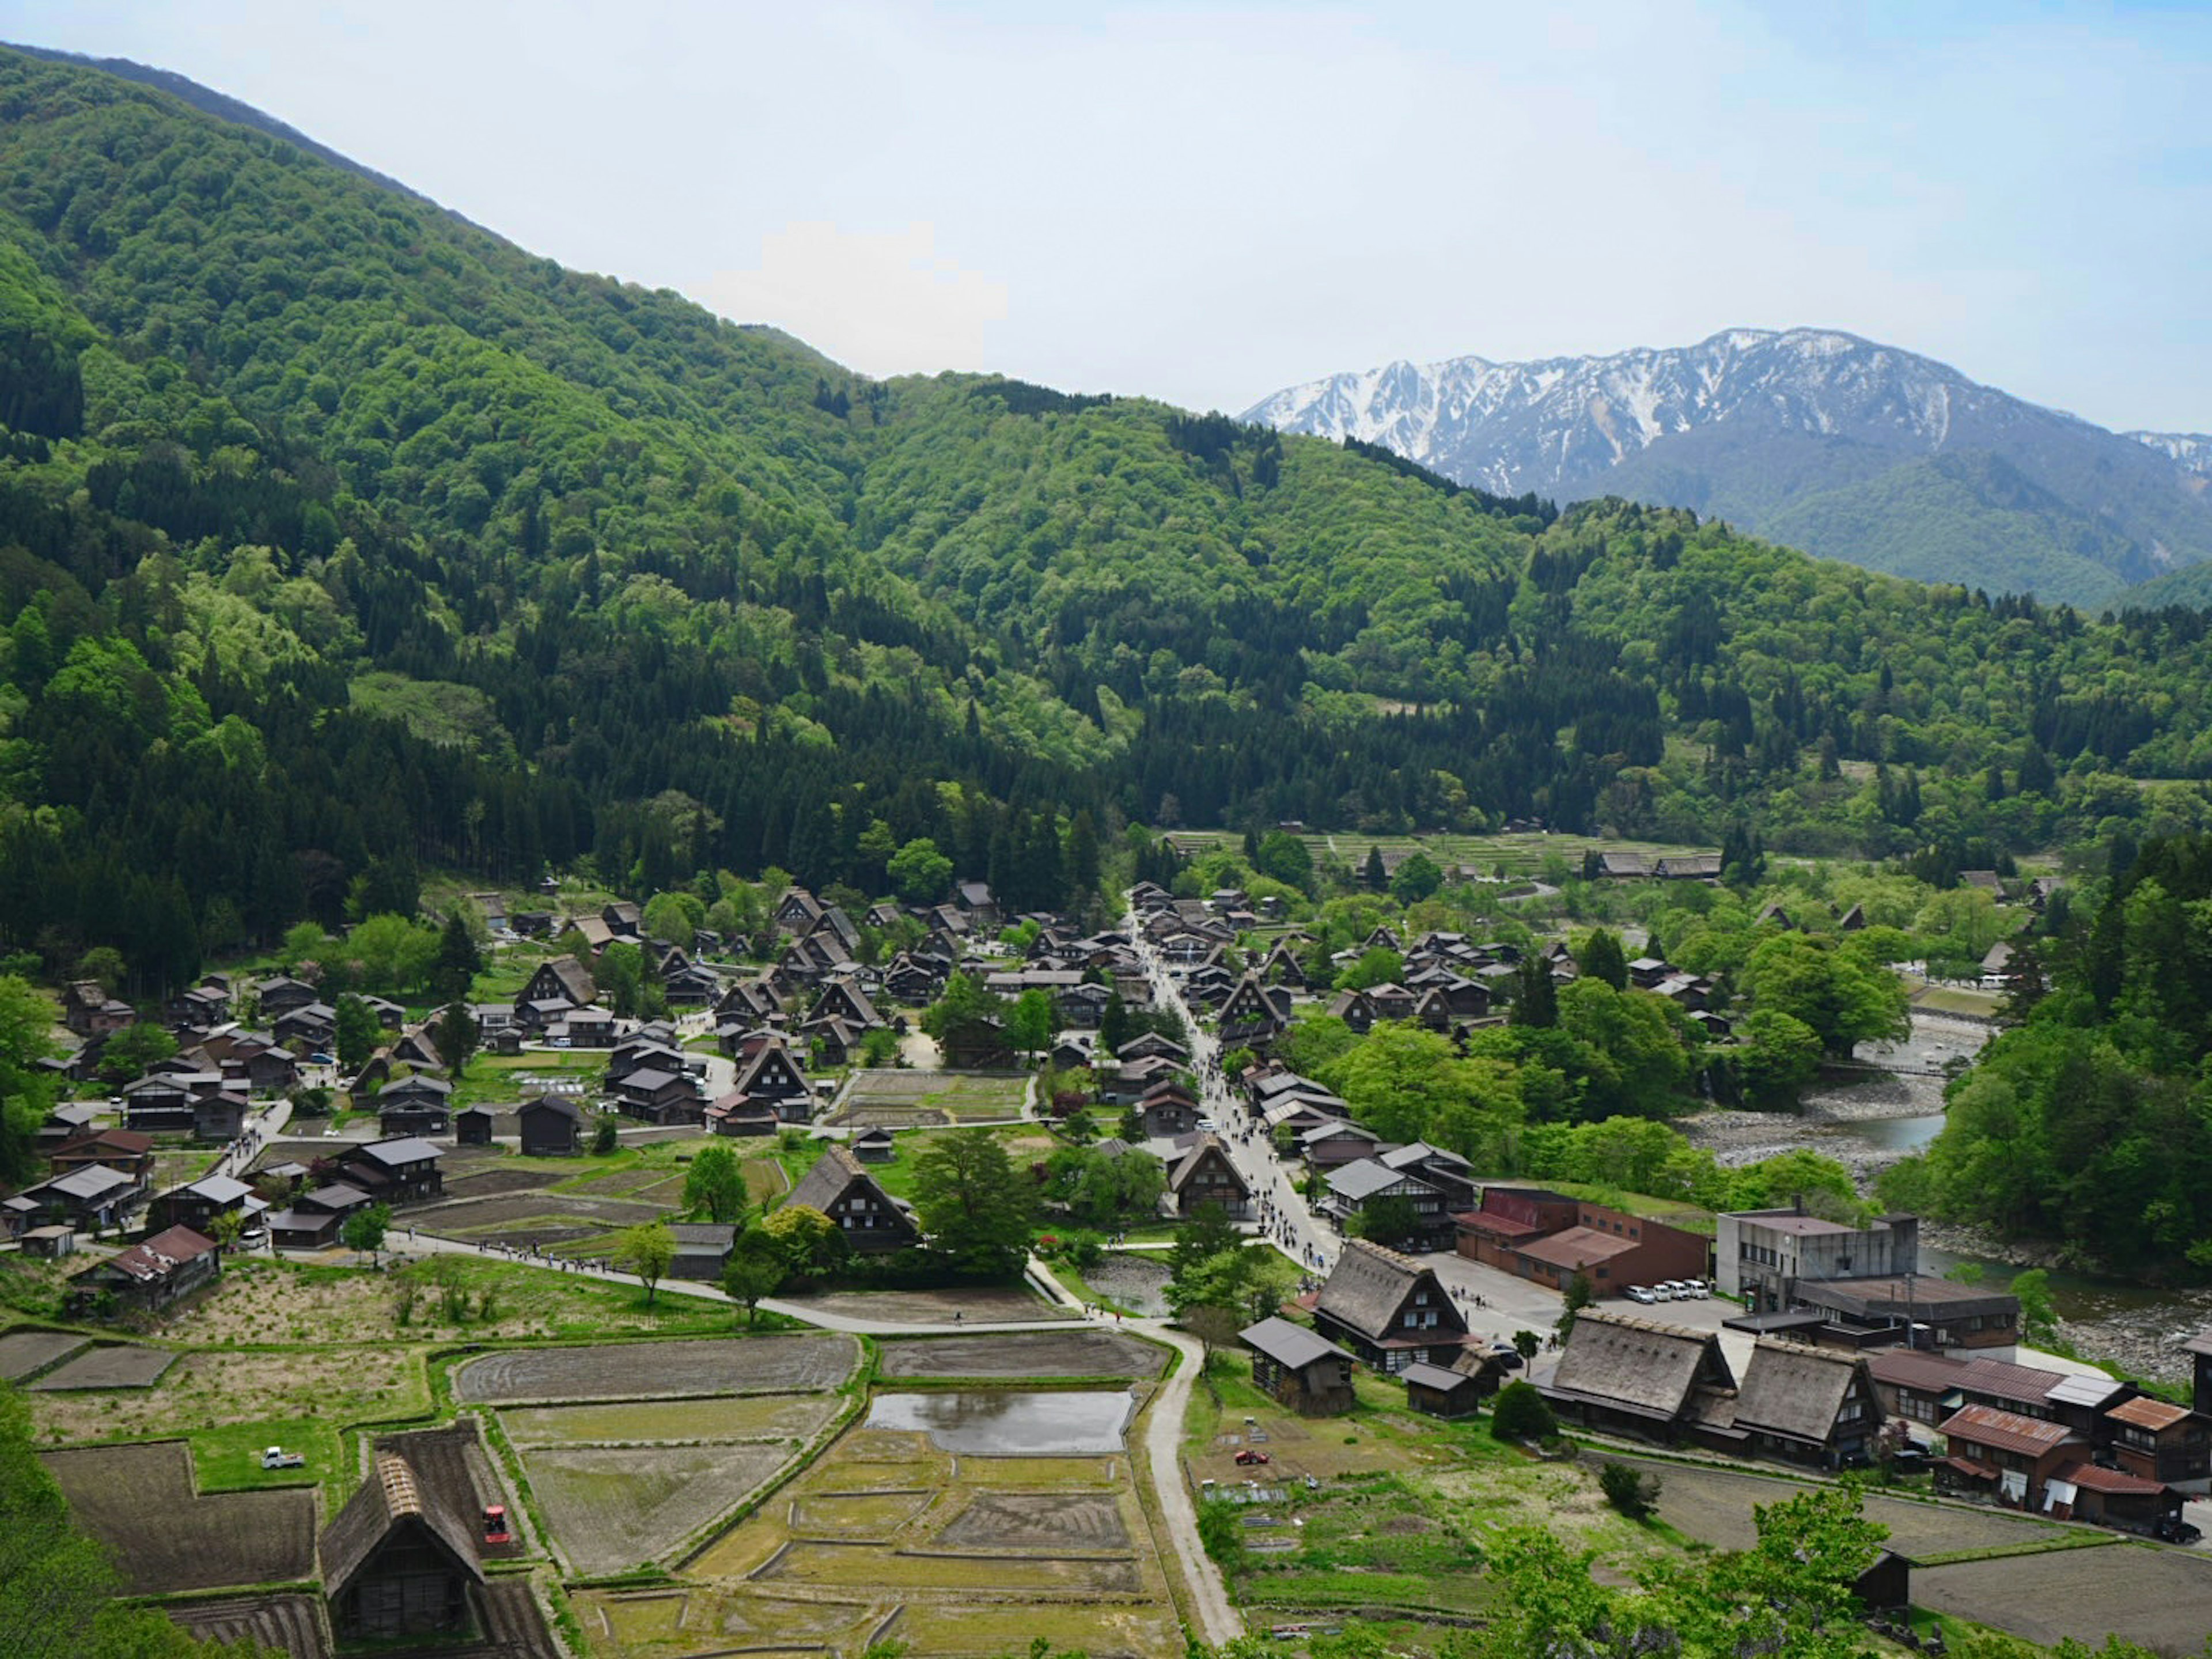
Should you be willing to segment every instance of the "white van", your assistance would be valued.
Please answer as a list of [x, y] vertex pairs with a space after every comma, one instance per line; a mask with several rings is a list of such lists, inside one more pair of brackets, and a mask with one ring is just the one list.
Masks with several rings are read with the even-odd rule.
[[1651, 1288], [1642, 1285], [1630, 1285], [1625, 1293], [1628, 1299], [1642, 1304], [1651, 1304], [1661, 1299], [1661, 1296]]

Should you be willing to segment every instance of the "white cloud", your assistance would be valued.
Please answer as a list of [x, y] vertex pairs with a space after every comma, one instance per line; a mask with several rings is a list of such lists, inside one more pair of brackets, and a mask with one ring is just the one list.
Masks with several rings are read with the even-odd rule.
[[885, 233], [848, 231], [824, 222], [802, 222], [763, 236], [759, 266], [716, 273], [697, 286], [693, 296], [734, 321], [769, 323], [785, 330], [842, 362], [873, 376], [983, 368], [988, 363], [991, 326], [1009, 315], [1009, 287], [935, 252], [935, 229], [926, 222]]

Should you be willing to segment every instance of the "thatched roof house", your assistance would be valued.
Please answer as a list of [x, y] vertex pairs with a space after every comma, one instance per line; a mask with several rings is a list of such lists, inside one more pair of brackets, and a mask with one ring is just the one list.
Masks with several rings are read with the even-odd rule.
[[1748, 1451], [1834, 1468], [1846, 1458], [1866, 1452], [1881, 1423], [1883, 1414], [1866, 1360], [1855, 1354], [1767, 1338], [1759, 1339], [1733, 1404], [1730, 1425]]
[[1595, 1427], [1609, 1427], [1664, 1438], [1687, 1431], [1712, 1407], [1733, 1395], [1735, 1381], [1715, 1332], [1700, 1332], [1587, 1308], [1577, 1315], [1563, 1355], [1549, 1382], [1538, 1386], [1560, 1414]]
[[485, 1583], [474, 1539], [465, 1517], [453, 1513], [401, 1455], [379, 1450], [368, 1479], [325, 1531], [320, 1543], [323, 1577], [335, 1631], [341, 1639], [377, 1639], [468, 1629], [473, 1622], [469, 1591]]
[[1314, 1307], [1316, 1328], [1323, 1336], [1343, 1344], [1370, 1366], [1393, 1373], [1417, 1362], [1449, 1365], [1457, 1358], [1468, 1333], [1465, 1320], [1431, 1270], [1397, 1252], [1362, 1239], [1347, 1241]]

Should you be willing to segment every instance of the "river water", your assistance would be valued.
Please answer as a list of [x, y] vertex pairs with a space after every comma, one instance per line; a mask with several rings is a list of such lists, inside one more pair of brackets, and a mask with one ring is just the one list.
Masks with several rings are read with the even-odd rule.
[[[1911, 1037], [1897, 1044], [1861, 1046], [1861, 1060], [1898, 1071], [1856, 1076], [1831, 1072], [1805, 1096], [1802, 1115], [1709, 1111], [1678, 1123], [1694, 1144], [1711, 1149], [1723, 1165], [1739, 1164], [1797, 1147], [1810, 1149], [1845, 1164], [1867, 1196], [1879, 1172], [1929, 1143], [1942, 1128], [1943, 1076], [1936, 1075], [1946, 1062], [1976, 1054], [1993, 1032], [1985, 1025], [1942, 1016], [1914, 1014]], [[2049, 1284], [2063, 1336], [2085, 1357], [2112, 1360], [2142, 1375], [2185, 1382], [2191, 1367], [2177, 1344], [2212, 1324], [2212, 1291], [2161, 1289], [2051, 1267]], [[1995, 1241], [1936, 1223], [1923, 1223], [1922, 1259], [1925, 1269], [1943, 1273], [1966, 1261], [1980, 1266], [1985, 1284], [2001, 1288], [2032, 1261]]]

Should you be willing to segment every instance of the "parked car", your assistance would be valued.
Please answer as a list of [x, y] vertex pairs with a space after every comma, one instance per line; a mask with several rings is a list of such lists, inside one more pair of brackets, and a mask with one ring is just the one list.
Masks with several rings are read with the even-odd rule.
[[1512, 1344], [1506, 1342], [1492, 1343], [1490, 1352], [1494, 1356], [1500, 1369], [1509, 1371], [1521, 1369], [1524, 1363], [1522, 1357]]
[[2177, 1516], [2161, 1516], [2154, 1528], [2154, 1534], [2160, 1540], [2185, 1546], [2197, 1543], [2203, 1536], [2200, 1528]]
[[1625, 1293], [1628, 1299], [1642, 1304], [1656, 1304], [1661, 1297], [1652, 1288], [1642, 1285], [1630, 1285]]
[[263, 1469], [270, 1470], [305, 1467], [305, 1454], [283, 1451], [281, 1447], [271, 1446], [265, 1449], [261, 1455], [260, 1465]]

